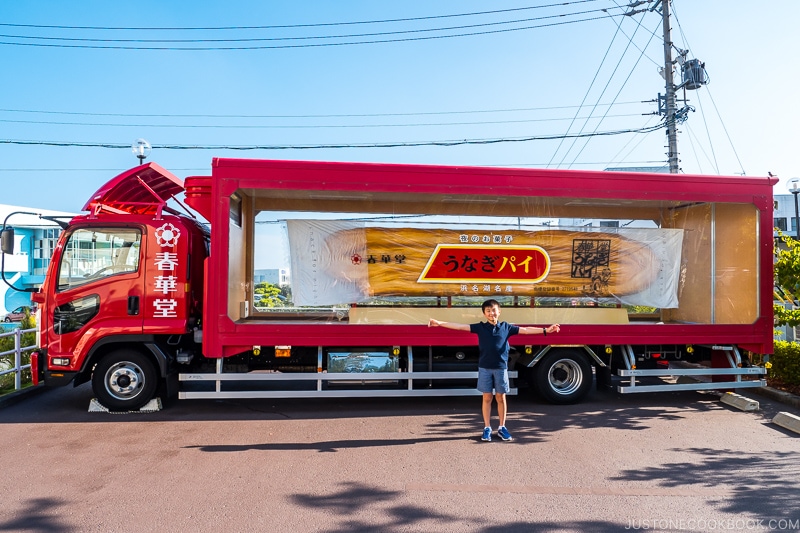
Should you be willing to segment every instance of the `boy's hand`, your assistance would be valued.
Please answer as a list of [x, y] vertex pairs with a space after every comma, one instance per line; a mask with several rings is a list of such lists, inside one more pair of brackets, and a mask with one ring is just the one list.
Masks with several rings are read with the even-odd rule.
[[441, 325], [441, 322], [435, 319], [432, 318], [429, 320], [428, 327], [437, 327]]

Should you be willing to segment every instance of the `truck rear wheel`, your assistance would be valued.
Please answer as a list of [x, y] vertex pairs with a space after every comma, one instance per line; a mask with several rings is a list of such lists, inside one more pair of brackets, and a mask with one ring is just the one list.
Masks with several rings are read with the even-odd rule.
[[539, 394], [550, 403], [559, 404], [568, 404], [578, 402], [584, 398], [591, 388], [592, 382], [592, 375], [591, 366], [583, 354], [570, 350], [554, 350], [545, 355], [534, 368], [536, 388]]
[[158, 378], [156, 369], [151, 361], [141, 353], [131, 350], [118, 350], [108, 354], [96, 365], [92, 377], [92, 383], [93, 391], [98, 401], [104, 406], [111, 410], [137, 410], [149, 402], [153, 397], [156, 391]]

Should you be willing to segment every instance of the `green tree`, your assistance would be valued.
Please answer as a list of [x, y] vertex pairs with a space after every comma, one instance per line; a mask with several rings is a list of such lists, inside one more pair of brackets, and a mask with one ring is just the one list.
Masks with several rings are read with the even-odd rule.
[[283, 307], [285, 304], [285, 299], [280, 288], [268, 282], [262, 282], [255, 285], [254, 294], [260, 295], [260, 300], [256, 302], [258, 307]]
[[800, 292], [800, 241], [784, 235], [779, 232], [779, 236], [785, 247], [775, 246], [774, 281], [777, 302], [774, 305], [775, 324], [779, 326], [787, 325], [793, 327], [800, 325], [800, 309], [786, 309], [783, 302], [792, 303], [794, 308], [800, 306], [798, 299]]

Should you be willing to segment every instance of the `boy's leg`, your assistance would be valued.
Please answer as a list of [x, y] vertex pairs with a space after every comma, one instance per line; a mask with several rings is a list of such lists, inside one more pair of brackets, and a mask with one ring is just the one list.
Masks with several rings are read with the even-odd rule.
[[510, 384], [507, 369], [502, 370], [497, 372], [495, 387], [495, 395], [498, 406], [498, 413], [500, 421], [499, 427], [505, 427], [507, 411], [507, 402], [506, 400], [507, 394], [510, 390]]
[[486, 428], [490, 427], [491, 409], [491, 405], [493, 396], [494, 384], [494, 379], [492, 371], [488, 369], [480, 368], [478, 370], [478, 379], [477, 388], [482, 394], [482, 413], [484, 421], [484, 427]]
[[484, 427], [491, 427], [490, 420], [491, 416], [491, 412], [493, 393], [483, 393], [482, 411], [484, 423]]
[[505, 393], [497, 393], [495, 396], [497, 402], [499, 418], [499, 427], [503, 427], [505, 426], [507, 410], [506, 395]]

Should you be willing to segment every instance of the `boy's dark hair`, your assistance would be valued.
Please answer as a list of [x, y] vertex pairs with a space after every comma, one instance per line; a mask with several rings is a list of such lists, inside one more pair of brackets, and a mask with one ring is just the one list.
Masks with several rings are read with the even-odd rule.
[[500, 307], [500, 305], [498, 301], [494, 299], [489, 299], [485, 301], [484, 301], [482, 305], [482, 312], [484, 311], [488, 308], [495, 306]]

